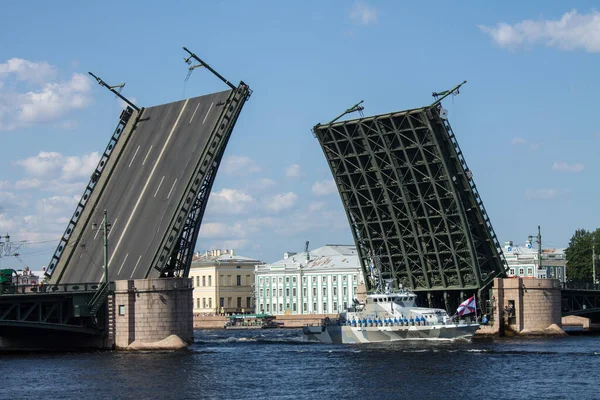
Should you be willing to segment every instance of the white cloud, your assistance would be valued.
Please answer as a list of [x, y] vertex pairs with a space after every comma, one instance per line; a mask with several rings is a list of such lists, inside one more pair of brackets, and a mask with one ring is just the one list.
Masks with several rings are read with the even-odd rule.
[[362, 25], [367, 25], [377, 23], [378, 18], [377, 15], [377, 11], [373, 8], [361, 1], [356, 1], [352, 7], [349, 14], [350, 18], [354, 23]]
[[267, 210], [274, 212], [279, 212], [286, 209], [293, 207], [297, 200], [297, 195], [292, 192], [288, 192], [286, 193], [280, 193], [268, 198], [264, 199], [264, 205]]
[[69, 182], [83, 178], [89, 178], [100, 160], [100, 156], [98, 152], [89, 153], [81, 156], [65, 156], [57, 152], [48, 152], [42, 151], [36, 156], [17, 161], [16, 164], [22, 166], [29, 175], [40, 179], [53, 177], [64, 182]]
[[25, 190], [39, 188], [42, 184], [41, 180], [34, 178], [35, 179], [30, 179], [18, 180], [15, 184], [15, 188], [21, 190]]
[[516, 137], [511, 140], [511, 144], [516, 145], [526, 144], [527, 142], [524, 138], [518, 137]]
[[249, 157], [245, 156], [228, 156], [223, 160], [222, 167], [223, 172], [230, 175], [245, 176], [260, 171], [260, 167]]
[[325, 208], [325, 202], [317, 201], [319, 202], [313, 202], [309, 204], [309, 212], [313, 213], [314, 212], [319, 211]]
[[199, 234], [199, 237], [204, 238], [242, 238], [246, 236], [246, 231], [241, 223], [229, 224], [218, 222], [208, 222], [206, 223], [202, 223]]
[[57, 216], [65, 218], [66, 215], [70, 215], [73, 211], [75, 207], [78, 202], [79, 198], [74, 196], [73, 197], [65, 196], [52, 196], [52, 197], [40, 199], [36, 205], [37, 214], [45, 217], [52, 216]]
[[530, 143], [525, 139], [521, 137], [516, 137], [512, 139], [511, 138], [510, 144], [516, 146], [526, 146], [530, 149], [528, 150], [534, 151], [540, 148], [540, 144], [536, 143]]
[[553, 171], [568, 172], [572, 172], [577, 173], [583, 171], [585, 167], [583, 163], [579, 162], [573, 164], [569, 164], [566, 162], [562, 161], [558, 161], [553, 163], [552, 169]]
[[237, 214], [246, 212], [248, 208], [254, 201], [253, 197], [241, 191], [233, 189], [223, 189], [220, 191], [211, 193], [208, 205], [208, 213], [212, 212], [232, 214]]
[[319, 181], [315, 182], [312, 187], [312, 192], [315, 194], [320, 196], [335, 193], [337, 190], [335, 183], [333, 179], [329, 180], [327, 180]]
[[45, 62], [34, 62], [18, 58], [11, 58], [6, 63], [0, 64], [0, 79], [12, 73], [18, 80], [34, 83], [43, 83], [49, 79], [53, 79], [56, 75], [56, 71], [52, 66]]
[[531, 45], [542, 43], [550, 47], [557, 47], [564, 50], [572, 50], [583, 49], [588, 52], [600, 52], [600, 12], [594, 10], [588, 14], [580, 14], [575, 10], [566, 13], [558, 20], [525, 20], [512, 25], [505, 23], [499, 23], [494, 27], [479, 25], [481, 31], [488, 34], [499, 46], [512, 49], [526, 45]]
[[[235, 250], [246, 249], [250, 243], [250, 241], [246, 239], [233, 239], [229, 240], [224, 239], [220, 240], [215, 240], [208, 243], [201, 242], [202, 248], [209, 249], [233, 249]], [[238, 251], [235, 251], [236, 256], [238, 253]]]
[[297, 164], [293, 164], [286, 168], [286, 176], [289, 177], [297, 177], [302, 176], [302, 172], [300, 166]]
[[527, 200], [545, 200], [552, 199], [557, 197], [561, 194], [558, 189], [527, 189], [525, 196]]
[[276, 183], [275, 181], [268, 178], [263, 178], [259, 179], [254, 183], [253, 188], [260, 189], [265, 189], [273, 186], [277, 184]]
[[[74, 73], [68, 81], [54, 81], [56, 73], [53, 67], [46, 63], [38, 63], [20, 59], [11, 59], [0, 65], [0, 83], [4, 90], [0, 94], [0, 130], [12, 130], [38, 123], [45, 123], [58, 121], [72, 111], [86, 107], [91, 101], [91, 80], [83, 74]], [[22, 80], [26, 85], [16, 83]], [[72, 122], [66, 125], [71, 126]], [[60, 122], [57, 126], [61, 126]]]

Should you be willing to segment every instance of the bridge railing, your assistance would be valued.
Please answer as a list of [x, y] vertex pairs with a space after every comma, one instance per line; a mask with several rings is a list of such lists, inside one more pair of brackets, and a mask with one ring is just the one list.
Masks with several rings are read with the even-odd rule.
[[564, 290], [581, 290], [600, 291], [600, 284], [594, 284], [590, 282], [563, 282], [560, 287]]
[[[53, 284], [31, 285], [6, 285], [0, 286], [0, 295], [13, 295], [17, 294], [30, 295], [41, 294], [64, 293], [89, 292], [93, 292], [97, 291], [101, 284], [99, 283], [71, 283], [67, 284]], [[112, 286], [115, 285], [111, 283], [111, 289], [115, 289]]]

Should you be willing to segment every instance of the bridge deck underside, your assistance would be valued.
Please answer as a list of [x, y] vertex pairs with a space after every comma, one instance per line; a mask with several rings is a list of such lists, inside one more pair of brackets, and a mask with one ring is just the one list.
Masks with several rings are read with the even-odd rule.
[[381, 269], [383, 279], [391, 278], [396, 282], [417, 291], [432, 291], [472, 290], [481, 288], [502, 272], [501, 250], [449, 124], [440, 117], [438, 108], [424, 108], [318, 126], [314, 130], [329, 164], [344, 206], [360, 256], [365, 276], [369, 278], [371, 261]]
[[[69, 238], [52, 281], [62, 283], [85, 282], [98, 282], [104, 279], [103, 257], [104, 241], [102, 230], [103, 211], [107, 210], [110, 227], [108, 237], [108, 260], [109, 280], [146, 278], [159, 276], [158, 263], [166, 264], [173, 251], [177, 251], [184, 224], [201, 186], [208, 193], [212, 184], [203, 174], [211, 167], [213, 179], [230, 132], [247, 94], [238, 91], [227, 90], [217, 93], [144, 109], [138, 117], [112, 171], [101, 176], [105, 181], [101, 189], [96, 189], [94, 204], [88, 205], [88, 214], [73, 230], [78, 236]], [[199, 225], [203, 211], [201, 206], [201, 212], [195, 211], [192, 225]], [[198, 226], [194, 226], [188, 240], [196, 239]], [[231, 102], [233, 97], [237, 103], [234, 108]], [[91, 229], [94, 222], [99, 229]]]

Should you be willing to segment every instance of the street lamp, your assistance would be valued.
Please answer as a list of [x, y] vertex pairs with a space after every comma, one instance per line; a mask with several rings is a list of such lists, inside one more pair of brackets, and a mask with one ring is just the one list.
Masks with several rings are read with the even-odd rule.
[[[104, 249], [103, 253], [104, 265], [103, 263], [104, 271], [104, 281], [107, 285], [109, 281], [108, 276], [108, 234], [110, 230], [111, 224], [108, 223], [107, 215], [107, 211], [104, 209], [103, 216], [103, 225]], [[96, 223], [92, 223], [92, 230], [98, 230], [98, 227]]]

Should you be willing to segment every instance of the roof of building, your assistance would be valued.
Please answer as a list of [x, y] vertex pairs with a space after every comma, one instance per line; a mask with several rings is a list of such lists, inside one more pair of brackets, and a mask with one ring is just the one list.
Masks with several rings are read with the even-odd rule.
[[270, 264], [265, 264], [258, 267], [257, 272], [264, 272], [291, 269], [296, 269], [301, 267], [305, 270], [311, 270], [315, 271], [319, 270], [344, 269], [356, 269], [360, 267], [360, 264], [356, 247], [352, 245], [327, 245], [308, 252], [309, 256], [307, 261], [307, 252], [293, 253], [287, 252], [283, 259]]
[[212, 251], [208, 251], [204, 253], [195, 253], [192, 260], [192, 267], [197, 266], [209, 264], [212, 265], [218, 263], [235, 263], [237, 262], [247, 264], [263, 264], [262, 261], [234, 254], [232, 249], [231, 251], [227, 250], [214, 250]]
[[[512, 245], [512, 242], [505, 245], [503, 250], [506, 258], [516, 257], [517, 258], [533, 258], [537, 257], [538, 253], [538, 248], [530, 242], [528, 242], [521, 246], [519, 245]], [[548, 248], [546, 249], [542, 249], [542, 258], [555, 258], [559, 259], [565, 257], [565, 248]]]

